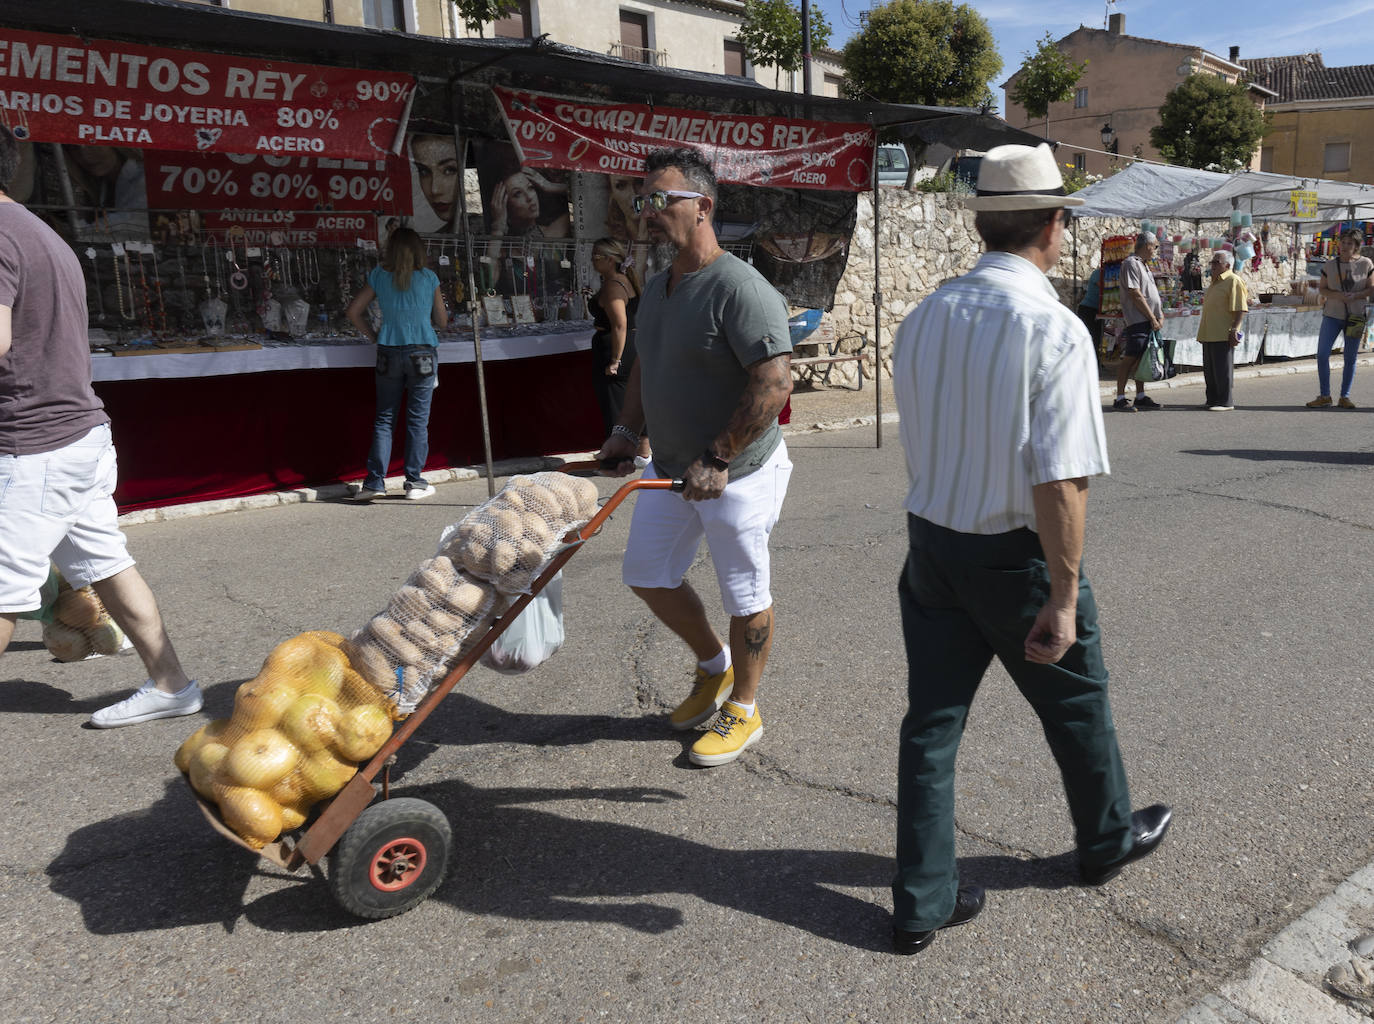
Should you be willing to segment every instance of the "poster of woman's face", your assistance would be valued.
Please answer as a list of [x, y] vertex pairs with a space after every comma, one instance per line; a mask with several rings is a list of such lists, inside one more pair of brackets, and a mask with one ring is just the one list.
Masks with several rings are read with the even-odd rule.
[[452, 231], [459, 211], [459, 190], [462, 178], [455, 138], [450, 134], [417, 133], [408, 134], [407, 144], [412, 170], [412, 193], [415, 197], [413, 227], [422, 233], [447, 233]]
[[473, 145], [483, 203], [487, 233], [495, 236], [520, 237], [565, 238], [571, 234], [568, 173], [520, 166], [514, 147], [510, 143], [490, 140], [474, 140]]

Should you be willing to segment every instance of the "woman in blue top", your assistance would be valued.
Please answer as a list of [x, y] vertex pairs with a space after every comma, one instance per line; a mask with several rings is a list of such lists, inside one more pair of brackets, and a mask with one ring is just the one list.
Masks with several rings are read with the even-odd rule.
[[[421, 474], [428, 456], [428, 419], [433, 390], [437, 385], [437, 327], [446, 327], [447, 317], [437, 275], [425, 266], [426, 256], [422, 238], [411, 228], [399, 228], [389, 236], [381, 265], [370, 272], [367, 285], [352, 299], [346, 314], [351, 323], [378, 347], [376, 370], [376, 412], [372, 443], [367, 459], [367, 474], [354, 499], [365, 503], [385, 494], [385, 478], [391, 456], [394, 422], [406, 391], [405, 498], [423, 499], [436, 493]], [[374, 330], [366, 311], [375, 298], [381, 311], [381, 330]]]

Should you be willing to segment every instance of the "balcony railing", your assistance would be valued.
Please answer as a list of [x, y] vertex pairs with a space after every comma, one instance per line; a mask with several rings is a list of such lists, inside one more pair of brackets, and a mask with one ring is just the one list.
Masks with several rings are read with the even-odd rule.
[[614, 41], [610, 44], [609, 55], [629, 61], [646, 64], [657, 67], [666, 67], [668, 63], [668, 52], [664, 50], [655, 50], [629, 45], [618, 41]]

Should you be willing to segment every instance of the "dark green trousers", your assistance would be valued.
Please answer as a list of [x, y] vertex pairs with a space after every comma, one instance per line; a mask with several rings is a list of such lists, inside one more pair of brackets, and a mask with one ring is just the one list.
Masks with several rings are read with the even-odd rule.
[[1097, 866], [1124, 855], [1132, 843], [1130, 799], [1107, 696], [1108, 675], [1101, 654], [1095, 602], [1088, 580], [1080, 574], [1076, 641], [1057, 665], [1039, 665], [1024, 660], [1024, 641], [1051, 588], [1039, 537], [1027, 528], [997, 535], [962, 534], [908, 515], [909, 553], [898, 588], [908, 667], [909, 708], [900, 731], [894, 926], [909, 930], [928, 930], [942, 925], [954, 910], [958, 881], [955, 853], [954, 774], [956, 757], [971, 702], [993, 656], [999, 658], [1038, 717], [1062, 776], [1081, 862]]

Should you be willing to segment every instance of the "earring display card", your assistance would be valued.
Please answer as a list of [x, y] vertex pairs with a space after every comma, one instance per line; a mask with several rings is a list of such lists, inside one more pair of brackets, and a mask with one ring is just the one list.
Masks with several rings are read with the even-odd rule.
[[482, 303], [486, 316], [488, 326], [503, 326], [510, 322], [505, 310], [505, 304], [503, 298], [498, 295], [487, 295], [482, 297]]

